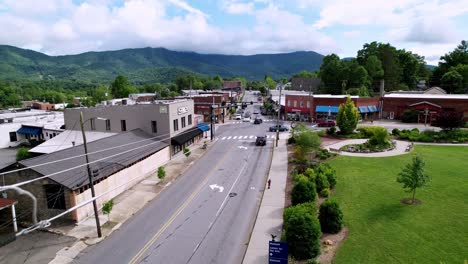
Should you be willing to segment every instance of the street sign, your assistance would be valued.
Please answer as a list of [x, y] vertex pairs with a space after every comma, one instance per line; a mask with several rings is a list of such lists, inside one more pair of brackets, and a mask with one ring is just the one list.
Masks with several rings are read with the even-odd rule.
[[269, 241], [269, 264], [287, 264], [288, 262], [288, 244], [285, 242], [283, 242]]

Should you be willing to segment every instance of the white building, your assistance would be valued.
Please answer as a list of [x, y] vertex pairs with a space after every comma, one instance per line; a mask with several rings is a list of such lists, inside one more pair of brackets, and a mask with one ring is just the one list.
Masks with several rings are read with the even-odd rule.
[[31, 141], [38, 142], [45, 141], [57, 135], [63, 131], [61, 128], [64, 124], [63, 112], [50, 112], [42, 110], [30, 110], [32, 111], [1, 113], [0, 116], [0, 149], [3, 148], [16, 147], [22, 144], [26, 144], [31, 143]]

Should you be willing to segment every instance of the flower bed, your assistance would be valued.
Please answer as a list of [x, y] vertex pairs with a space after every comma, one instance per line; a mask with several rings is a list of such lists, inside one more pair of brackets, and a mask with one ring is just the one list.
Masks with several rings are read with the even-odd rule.
[[340, 151], [355, 153], [366, 153], [383, 152], [390, 151], [394, 149], [395, 149], [396, 143], [395, 141], [391, 141], [387, 144], [375, 145], [370, 144], [368, 140], [367, 142], [360, 144], [354, 144], [346, 145], [340, 148]]

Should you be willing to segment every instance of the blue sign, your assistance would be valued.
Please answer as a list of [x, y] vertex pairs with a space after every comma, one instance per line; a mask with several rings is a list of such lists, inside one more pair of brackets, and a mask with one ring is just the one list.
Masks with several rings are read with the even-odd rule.
[[287, 264], [288, 262], [288, 244], [285, 242], [283, 242], [269, 241], [269, 264]]

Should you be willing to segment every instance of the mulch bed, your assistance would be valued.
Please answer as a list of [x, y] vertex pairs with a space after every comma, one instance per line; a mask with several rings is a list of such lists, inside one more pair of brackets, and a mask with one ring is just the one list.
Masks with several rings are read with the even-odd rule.
[[421, 205], [422, 203], [423, 202], [417, 199], [414, 200], [414, 204], [413, 201], [411, 198], [405, 198], [399, 201], [402, 202], [400, 203], [407, 205]]

